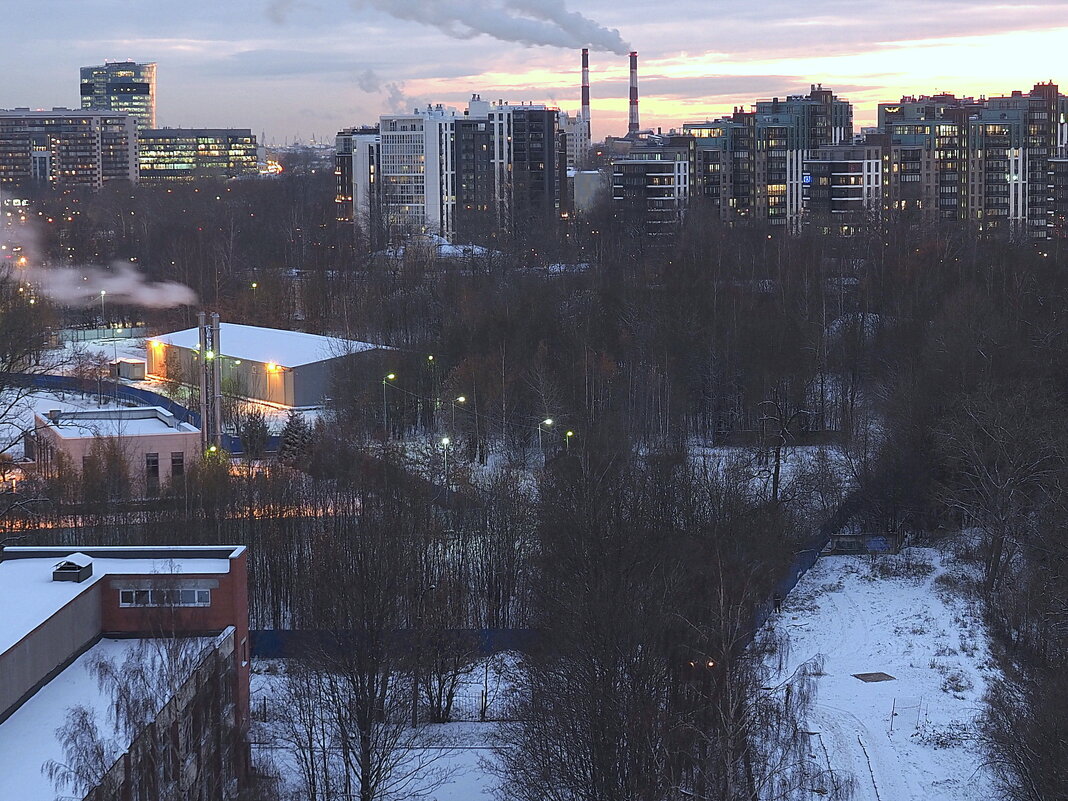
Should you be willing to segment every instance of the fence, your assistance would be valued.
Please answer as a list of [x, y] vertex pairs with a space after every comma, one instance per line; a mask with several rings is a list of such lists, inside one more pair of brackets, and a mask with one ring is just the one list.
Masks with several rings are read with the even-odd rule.
[[[359, 634], [347, 634], [328, 631], [271, 629], [273, 630], [250, 630], [251, 654], [256, 659], [279, 659], [306, 652], [315, 645], [328, 646], [341, 639], [359, 643]], [[504, 651], [527, 651], [537, 643], [538, 633], [531, 629], [465, 629], [448, 632], [452, 635], [465, 636], [472, 646], [472, 650], [485, 658]], [[412, 636], [409, 631], [399, 631], [395, 633], [399, 645], [404, 646], [403, 640]]]
[[132, 327], [110, 327], [79, 329], [62, 329], [56, 333], [60, 342], [82, 342], [86, 341], [127, 338], [141, 338], [147, 336], [148, 328], [141, 326]]

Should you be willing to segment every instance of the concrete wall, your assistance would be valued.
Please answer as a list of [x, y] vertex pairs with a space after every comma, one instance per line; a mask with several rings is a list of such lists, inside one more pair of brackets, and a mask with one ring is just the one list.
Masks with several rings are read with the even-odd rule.
[[98, 580], [8, 651], [0, 655], [0, 720], [4, 719], [28, 697], [76, 657], [97, 638], [101, 630], [101, 582]]

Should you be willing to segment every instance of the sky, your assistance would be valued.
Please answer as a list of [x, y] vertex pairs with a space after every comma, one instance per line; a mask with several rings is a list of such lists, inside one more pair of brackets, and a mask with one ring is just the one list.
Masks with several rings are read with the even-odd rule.
[[1068, 0], [675, 0], [671, 3], [630, 0], [183, 0], [179, 3], [131, 0], [0, 0], [4, 45], [0, 78], [0, 108], [78, 106], [79, 66], [125, 59], [158, 62], [158, 124], [165, 126], [250, 128], [271, 143], [317, 138], [328, 143], [339, 128], [377, 121], [378, 115], [432, 102], [462, 108], [474, 92], [489, 100], [545, 102], [575, 112], [579, 102], [579, 47], [590, 42], [594, 138], [626, 133], [628, 49], [639, 51], [641, 127], [670, 129], [686, 121], [710, 119], [759, 99], [803, 93], [818, 82], [854, 103], [856, 127], [874, 122], [876, 104], [913, 93], [1001, 94], [1049, 80], [1068, 86]]

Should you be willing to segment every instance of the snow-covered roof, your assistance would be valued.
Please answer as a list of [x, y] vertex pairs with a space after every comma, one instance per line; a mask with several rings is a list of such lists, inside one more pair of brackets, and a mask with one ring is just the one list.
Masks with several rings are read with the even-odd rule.
[[184, 434], [197, 433], [198, 429], [190, 424], [178, 421], [172, 413], [160, 407], [137, 407], [135, 408], [59, 410], [58, 421], [44, 415], [39, 415], [40, 420], [37, 425], [46, 425], [64, 439], [77, 439], [99, 437], [141, 436], [167, 434]]
[[[7, 546], [0, 562], [0, 610], [0, 654], [6, 652], [76, 597], [109, 575], [226, 574], [230, 569], [230, 558], [237, 555], [241, 549], [227, 548], [121, 548], [89, 549], [89, 554], [71, 549]], [[52, 574], [57, 562], [71, 560], [76, 557], [93, 559], [93, 575], [82, 582], [53, 581]]]
[[92, 559], [85, 554], [78, 552], [67, 556], [61, 561], [56, 564], [57, 568], [64, 565], [72, 565], [78, 567], [86, 567], [91, 563]]
[[[226, 357], [279, 365], [285, 367], [295, 367], [322, 361], [349, 354], [384, 347], [375, 344], [293, 331], [229, 323], [220, 323], [220, 354]], [[199, 349], [199, 328], [193, 328], [154, 337], [150, 340], [189, 349]]]
[[[137, 649], [145, 641], [131, 638], [111, 639], [105, 638], [96, 643], [38, 691], [0, 724], [0, 798], [22, 801], [52, 801], [60, 795], [42, 768], [50, 759], [64, 764], [67, 756], [57, 734], [71, 708], [79, 705], [90, 709], [104, 739], [113, 741], [115, 751], [120, 754], [130, 745], [130, 737], [115, 725], [111, 715], [114, 701], [110, 692], [101, 686], [90, 666], [97, 659], [106, 659], [120, 665], [127, 657], [138, 653]], [[189, 639], [189, 647], [196, 650], [211, 645], [211, 639], [202, 637]], [[159, 714], [158, 701], [154, 713]]]
[[[64, 763], [66, 756], [62, 745], [57, 738], [56, 731], [63, 724], [69, 708], [82, 705], [94, 711], [96, 720], [105, 734], [115, 736], [120, 734], [109, 724], [108, 711], [112, 703], [109, 693], [101, 688], [88, 667], [93, 658], [111, 658], [119, 662], [139, 645], [137, 638], [100, 641], [37, 692], [0, 725], [0, 797], [28, 801], [53, 801], [57, 796], [56, 789], [41, 768], [49, 759]], [[129, 742], [119, 743], [125, 748]]]

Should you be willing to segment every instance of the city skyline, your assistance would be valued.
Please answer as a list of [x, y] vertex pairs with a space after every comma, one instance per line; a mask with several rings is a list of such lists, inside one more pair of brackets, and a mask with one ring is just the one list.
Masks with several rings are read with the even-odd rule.
[[[772, 0], [757, 7], [734, 0], [712, 5], [689, 0], [653, 9], [646, 4], [547, 0], [510, 0], [508, 12], [494, 0], [446, 1], [435, 7], [431, 26], [418, 2], [388, 4], [369, 0], [332, 9], [308, 2], [251, 1], [209, 6], [200, 0], [154, 10], [151, 19], [131, 15], [122, 0], [92, 0], [72, 10], [61, 0], [43, 0], [39, 8], [7, 12], [13, 34], [7, 79], [0, 91], [0, 108], [78, 106], [78, 68], [87, 64], [126, 59], [159, 62], [159, 124], [165, 126], [238, 126], [266, 132], [268, 141], [316, 138], [330, 142], [336, 130], [430, 102], [461, 106], [474, 91], [495, 99], [546, 102], [574, 112], [579, 107], [579, 52], [570, 41], [596, 40], [591, 58], [593, 129], [595, 139], [627, 131], [627, 59], [618, 51], [631, 47], [639, 52], [642, 126], [667, 128], [723, 114], [759, 98], [804, 93], [812, 83], [822, 83], [855, 105], [857, 128], [874, 123], [876, 103], [913, 93], [999, 94], [1047, 80], [1066, 82], [1058, 73], [1057, 44], [1068, 32], [1068, 0], [1009, 2], [980, 7], [955, 0], [868, 2], [860, 19], [855, 3], [821, 0], [800, 8], [783, 0]], [[530, 46], [477, 33], [462, 17], [476, 13], [484, 31], [529, 41], [551, 40], [568, 46]], [[38, 21], [52, 19], [44, 31]]]

